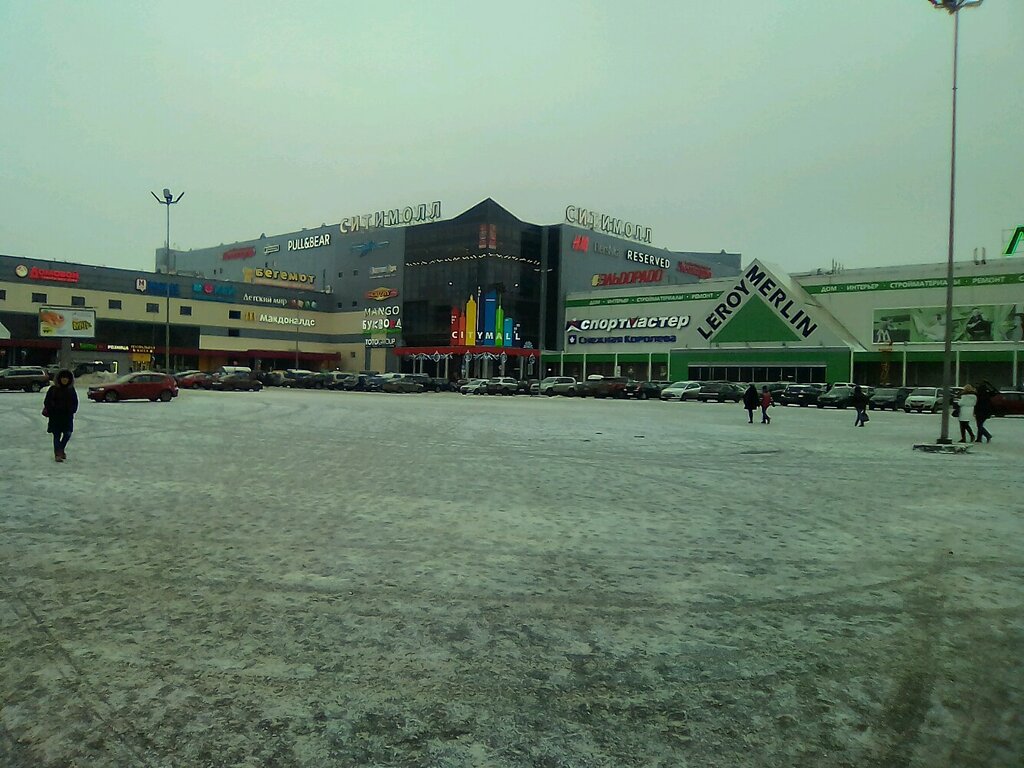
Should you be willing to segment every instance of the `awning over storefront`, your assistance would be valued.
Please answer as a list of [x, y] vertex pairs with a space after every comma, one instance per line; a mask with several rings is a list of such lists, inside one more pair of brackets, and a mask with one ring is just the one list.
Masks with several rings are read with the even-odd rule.
[[428, 346], [424, 347], [397, 347], [392, 349], [397, 356], [430, 355], [462, 355], [471, 354], [475, 356], [484, 355], [499, 355], [504, 352], [507, 357], [528, 357], [539, 358], [541, 350], [515, 347], [473, 346]]

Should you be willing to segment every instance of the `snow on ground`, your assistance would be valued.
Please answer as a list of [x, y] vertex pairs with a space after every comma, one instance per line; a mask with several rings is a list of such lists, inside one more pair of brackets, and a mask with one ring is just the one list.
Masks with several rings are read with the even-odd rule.
[[550, 766], [885, 766], [1018, 766], [1024, 755], [1024, 616], [1021, 466], [1024, 457], [1024, 419], [993, 419], [994, 440], [964, 456], [922, 455], [910, 445], [938, 437], [939, 417], [885, 413], [854, 429], [853, 413], [776, 407], [770, 426], [750, 425], [735, 405], [266, 390], [261, 393], [184, 392], [173, 403], [83, 403], [66, 465], [53, 463], [39, 395], [0, 394], [0, 766]]

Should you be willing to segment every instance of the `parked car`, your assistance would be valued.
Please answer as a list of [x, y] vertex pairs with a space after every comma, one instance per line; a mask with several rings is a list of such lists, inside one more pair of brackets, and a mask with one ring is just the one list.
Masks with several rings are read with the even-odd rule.
[[459, 387], [459, 392], [462, 394], [484, 394], [486, 388], [487, 380], [476, 378], [474, 379], [470, 379]]
[[1000, 417], [1010, 415], [1024, 415], [1024, 392], [1009, 390], [1003, 390], [992, 397], [991, 402], [993, 415]]
[[779, 394], [778, 401], [783, 406], [794, 405], [805, 407], [812, 405], [816, 405], [819, 397], [823, 390], [825, 385], [811, 384], [791, 384]]
[[876, 389], [870, 398], [868, 405], [869, 409], [885, 410], [886, 408], [890, 408], [895, 411], [904, 407], [906, 399], [913, 390], [911, 387], [881, 387]]
[[262, 383], [266, 386], [283, 386], [286, 379], [286, 371], [282, 370], [273, 370], [266, 373], [262, 379]]
[[89, 387], [87, 396], [97, 402], [116, 402], [120, 400], [139, 399], [167, 402], [178, 395], [178, 387], [172, 375], [150, 371], [140, 371], [123, 376], [108, 384]]
[[548, 377], [540, 382], [539, 387], [539, 394], [547, 396], [564, 395], [570, 395], [574, 394], [577, 383], [575, 377], [564, 376], [557, 376], [553, 377]]
[[842, 409], [846, 409], [852, 405], [854, 390], [851, 386], [838, 386], [833, 387], [826, 392], [819, 395], [816, 404], [818, 408], [831, 407]]
[[178, 388], [190, 389], [199, 388], [206, 389], [210, 389], [212, 384], [213, 378], [211, 374], [199, 371], [182, 373], [175, 377]]
[[659, 396], [661, 400], [666, 401], [677, 400], [681, 402], [688, 399], [691, 400], [696, 398], [699, 393], [702, 386], [700, 382], [692, 381], [680, 381], [671, 384], [663, 389]]
[[424, 391], [423, 383], [420, 380], [418, 374], [398, 374], [386, 379], [382, 385], [382, 391], [392, 393], [420, 393]]
[[628, 395], [628, 388], [636, 385], [633, 380], [623, 377], [598, 377], [588, 378], [582, 390], [577, 386], [577, 393], [584, 397], [590, 396], [601, 399], [608, 398], [625, 399]]
[[315, 373], [305, 369], [287, 369], [284, 374], [284, 380], [281, 386], [292, 388], [302, 388], [304, 380]]
[[262, 383], [249, 374], [241, 373], [233, 373], [216, 377], [212, 380], [210, 388], [216, 391], [260, 391], [263, 387]]
[[519, 393], [519, 383], [517, 379], [510, 377], [493, 377], [487, 381], [485, 388], [486, 394], [493, 395], [508, 395], [513, 396]]
[[742, 400], [744, 390], [736, 384], [728, 382], [710, 382], [701, 386], [696, 397], [697, 400], [703, 402], [715, 402], [722, 403], [727, 401], [738, 403]]
[[[914, 412], [926, 412], [936, 413], [943, 409], [944, 401], [943, 389], [939, 387], [920, 387], [914, 389], [907, 397], [902, 408], [906, 413]], [[951, 389], [952, 399], [955, 401], [959, 394], [958, 388]]]
[[628, 397], [639, 400], [657, 399], [663, 389], [671, 383], [667, 381], [631, 381], [627, 384], [626, 393]]
[[50, 377], [42, 367], [15, 367], [0, 370], [0, 390], [22, 390], [26, 392], [38, 392], [50, 384]]

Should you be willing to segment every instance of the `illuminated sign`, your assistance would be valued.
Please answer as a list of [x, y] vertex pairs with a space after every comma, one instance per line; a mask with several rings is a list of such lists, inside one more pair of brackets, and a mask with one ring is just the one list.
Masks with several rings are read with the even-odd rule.
[[207, 297], [213, 299], [223, 299], [230, 300], [235, 297], [235, 287], [231, 285], [220, 285], [212, 283], [195, 282], [192, 287], [193, 294], [195, 294], [199, 297]]
[[597, 330], [606, 331], [652, 329], [663, 328], [684, 328], [688, 326], [690, 321], [690, 315], [671, 315], [665, 316], [620, 318], [574, 319], [567, 321], [565, 330], [570, 333]]
[[385, 301], [389, 299], [397, 297], [399, 293], [398, 289], [381, 287], [365, 292], [365, 298], [377, 301]]
[[145, 278], [137, 278], [135, 282], [135, 287], [137, 291], [150, 295], [179, 297], [180, 293], [178, 284], [171, 284], [164, 282], [150, 281]]
[[593, 287], [610, 287], [649, 283], [657, 283], [662, 282], [665, 272], [659, 269], [639, 271], [631, 271], [616, 273], [594, 274], [591, 283]]
[[649, 244], [652, 242], [652, 228], [638, 225], [604, 214], [599, 213], [580, 207], [569, 205], [565, 211], [565, 218], [568, 223]]
[[589, 248], [589, 237], [585, 235], [576, 235], [573, 240], [572, 245], [572, 249], [576, 251], [586, 252]]
[[382, 210], [367, 214], [356, 215], [343, 219], [340, 224], [340, 232], [345, 233], [357, 232], [361, 230], [408, 225], [438, 220], [441, 216], [441, 202], [435, 200], [432, 204], [421, 203], [416, 206], [411, 206]]
[[285, 306], [287, 303], [287, 299], [280, 297], [273, 297], [247, 293], [243, 293], [242, 300], [247, 303], [262, 304]]
[[15, 273], [19, 278], [23, 278], [27, 277], [32, 280], [38, 280], [58, 282], [73, 283], [79, 282], [79, 272], [75, 271], [67, 271], [47, 269], [43, 269], [35, 267], [29, 268], [24, 265], [17, 265], [15, 269]]
[[238, 248], [226, 251], [222, 255], [222, 260], [238, 260], [252, 258], [255, 252], [254, 248], [250, 247]]
[[263, 250], [265, 255], [269, 255], [280, 251], [280, 244], [271, 244], [265, 246]]
[[402, 331], [402, 321], [400, 317], [400, 306], [372, 307], [364, 309], [364, 318], [362, 322], [362, 329], [364, 333], [382, 332], [387, 333], [396, 333]]
[[663, 269], [668, 269], [670, 266], [670, 260], [665, 257], [658, 256], [638, 251], [626, 250], [626, 259], [640, 263], [657, 266]]
[[373, 251], [389, 247], [390, 241], [380, 241], [368, 240], [370, 241], [351, 246], [351, 250], [357, 252], [360, 257], [364, 256]]
[[397, 347], [397, 339], [393, 337], [386, 337], [384, 338], [368, 338], [364, 339], [365, 346], [369, 348]]
[[679, 261], [676, 268], [679, 272], [693, 275], [701, 279], [710, 279], [713, 275], [712, 269], [704, 265], [684, 261]]
[[331, 237], [330, 233], [326, 233], [288, 241], [287, 246], [288, 251], [316, 248], [330, 245]]
[[[261, 313], [258, 317], [259, 322], [271, 324], [310, 327], [316, 326], [316, 320], [311, 318], [305, 318], [286, 316], [278, 316]], [[254, 313], [247, 313], [247, 320], [249, 314], [256, 314]]]
[[253, 269], [248, 268], [243, 271], [245, 281], [250, 282], [274, 285], [279, 284], [299, 284], [311, 287], [315, 284], [316, 275], [259, 267]]

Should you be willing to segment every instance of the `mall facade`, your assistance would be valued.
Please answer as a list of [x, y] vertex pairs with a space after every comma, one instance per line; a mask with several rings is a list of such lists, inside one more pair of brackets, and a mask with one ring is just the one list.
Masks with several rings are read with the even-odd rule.
[[[544, 353], [544, 372], [582, 377], [592, 374], [619, 374], [641, 379], [824, 382], [851, 381], [870, 385], [941, 386], [946, 320], [946, 263], [791, 274], [755, 259], [735, 277], [712, 279], [686, 288], [614, 289], [603, 292], [583, 291], [567, 295], [561, 351]], [[959, 262], [954, 265], [953, 354], [954, 385], [987, 380], [999, 387], [1020, 387], [1024, 380], [1024, 258], [1008, 257], [986, 263]]]

